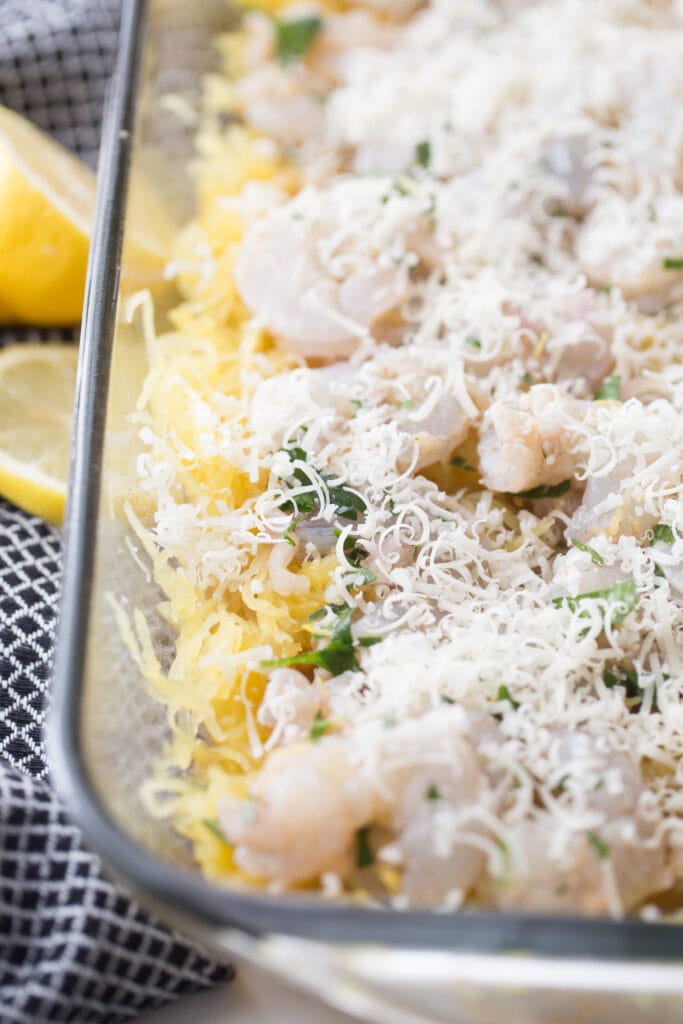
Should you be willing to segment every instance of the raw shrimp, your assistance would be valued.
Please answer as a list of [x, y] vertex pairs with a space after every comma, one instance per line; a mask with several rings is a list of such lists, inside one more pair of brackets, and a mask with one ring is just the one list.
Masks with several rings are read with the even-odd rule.
[[414, 905], [435, 905], [457, 891], [463, 897], [472, 889], [484, 867], [485, 855], [481, 847], [482, 831], [476, 812], [487, 784], [468, 739], [457, 733], [462, 726], [457, 708], [449, 717], [437, 711], [427, 715], [420, 721], [417, 733], [403, 739], [405, 764], [392, 766], [390, 753], [384, 755], [383, 780], [395, 793], [391, 827], [396, 835], [391, 846], [399, 851], [404, 869], [402, 890]]
[[[406, 415], [402, 417], [404, 429], [409, 429], [413, 441], [417, 446], [417, 459], [414, 469], [419, 470], [437, 461], [452, 452], [466, 437], [470, 423], [457, 399], [452, 395], [444, 394], [433, 408], [423, 417]], [[402, 468], [412, 460], [412, 450], [403, 456], [399, 462], [399, 468]]]
[[414, 345], [405, 345], [398, 349], [384, 348], [359, 370], [359, 395], [369, 403], [385, 403], [390, 416], [410, 438], [399, 459], [399, 468], [404, 469], [413, 462], [416, 446], [418, 455], [413, 467], [419, 470], [450, 453], [463, 441], [478, 410], [471, 397], [464, 377], [462, 361], [452, 359], [440, 349]]
[[[384, 224], [377, 225], [377, 214], [383, 192], [391, 189], [391, 182], [379, 179], [370, 189], [366, 183], [344, 178], [328, 189], [305, 188], [297, 197], [251, 226], [239, 247], [234, 270], [237, 285], [244, 302], [284, 348], [312, 358], [333, 359], [349, 355], [361, 339], [370, 336], [377, 321], [399, 305], [408, 296], [409, 270], [419, 259], [411, 250], [411, 238], [419, 229], [423, 216], [417, 203], [405, 197], [402, 201], [402, 209]], [[362, 234], [348, 232], [346, 224], [355, 217], [368, 222]]]
[[319, 742], [278, 749], [269, 755], [262, 769], [252, 782], [249, 802], [224, 797], [218, 804], [218, 815], [221, 828], [235, 845], [235, 861], [242, 870], [262, 878], [280, 880], [290, 884], [313, 879], [326, 872], [345, 874], [349, 870], [356, 832], [374, 818], [383, 804], [371, 780], [356, 769], [343, 742], [332, 735]]
[[602, 476], [590, 476], [581, 503], [572, 516], [566, 532], [567, 539], [586, 543], [602, 533], [614, 539], [624, 535], [642, 537], [657, 524], [657, 516], [643, 510], [644, 491], [641, 485], [635, 484], [629, 487], [627, 482], [632, 478], [633, 468], [632, 459], [617, 464], [613, 472]]
[[573, 476], [578, 460], [570, 451], [576, 439], [575, 430], [586, 409], [587, 403], [567, 397], [556, 387], [549, 385], [537, 385], [514, 401], [497, 402], [491, 405], [485, 414], [479, 440], [479, 454], [483, 483], [492, 490], [516, 493], [532, 489], [542, 485], [556, 485]]
[[326, 417], [331, 420], [336, 416], [349, 417], [353, 411], [350, 401], [353, 386], [356, 379], [357, 369], [342, 361], [332, 367], [313, 370], [307, 368], [276, 375], [261, 382], [252, 395], [249, 407], [249, 422], [251, 427], [260, 434], [266, 434], [275, 448], [282, 447], [301, 428]]
[[253, 71], [236, 85], [236, 96], [241, 114], [246, 122], [257, 131], [268, 135], [281, 143], [299, 145], [311, 141], [321, 141], [324, 129], [324, 116], [320, 102], [283, 68], [272, 64], [266, 64]]
[[[653, 837], [649, 823], [639, 809], [645, 788], [637, 767], [626, 754], [613, 750], [608, 742], [578, 731], [559, 736], [551, 747], [548, 786], [555, 786], [547, 798], [551, 813], [540, 811], [531, 819], [511, 828], [506, 836], [510, 853], [505, 876], [498, 880], [493, 901], [503, 907], [522, 904], [531, 909], [621, 914], [639, 904], [649, 892], [665, 889], [672, 881], [664, 866], [663, 840]], [[567, 816], [561, 834], [554, 831]]]
[[557, 382], [575, 382], [581, 378], [585, 381], [590, 397], [597, 391], [602, 381], [612, 373], [614, 366], [612, 347], [614, 328], [610, 321], [612, 314], [607, 296], [590, 287], [568, 296], [565, 309], [558, 309], [558, 315], [548, 327], [536, 326], [539, 337], [543, 331], [549, 337], [540, 356], [545, 380]]
[[629, 200], [615, 194], [604, 198], [589, 215], [579, 231], [577, 242], [577, 257], [581, 268], [590, 282], [597, 287], [609, 285], [618, 287], [624, 297], [640, 299], [646, 310], [663, 306], [669, 299], [672, 288], [681, 285], [683, 276], [677, 262], [683, 228], [683, 198], [679, 196], [663, 196], [652, 202], [641, 196]]
[[573, 596], [603, 590], [611, 587], [627, 578], [626, 574], [618, 568], [596, 563], [595, 558], [603, 559], [600, 553], [593, 548], [594, 554], [572, 547], [568, 552], [557, 556], [553, 566], [553, 579], [550, 590], [550, 598]]
[[280, 668], [271, 672], [257, 716], [259, 723], [274, 730], [269, 739], [284, 745], [303, 739], [310, 731], [311, 723], [322, 706], [321, 693], [302, 673], [290, 668]]

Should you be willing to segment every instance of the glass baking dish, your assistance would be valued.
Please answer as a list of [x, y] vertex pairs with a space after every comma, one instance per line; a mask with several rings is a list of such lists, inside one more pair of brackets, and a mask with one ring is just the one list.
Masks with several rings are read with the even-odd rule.
[[192, 210], [187, 164], [193, 149], [193, 120], [203, 77], [213, 66], [215, 35], [234, 21], [235, 11], [223, 0], [124, 0], [119, 60], [110, 94], [100, 165], [99, 190], [82, 335], [66, 535], [62, 608], [54, 677], [54, 701], [50, 740], [55, 776], [70, 811], [112, 872], [159, 916], [231, 956], [252, 961], [347, 1012], [378, 1022], [489, 1022], [501, 1017], [528, 1022], [582, 1020], [594, 1022], [678, 1021], [683, 1008], [683, 925], [501, 913], [398, 911], [335, 903], [307, 894], [283, 897], [208, 884], [200, 877], [183, 842], [162, 822], [149, 818], [138, 796], [139, 786], [164, 737], [164, 712], [144, 690], [115, 620], [112, 599], [143, 611], [162, 662], [174, 642], [155, 610], [159, 598], [122, 510], [128, 493], [135, 487], [136, 433], [129, 421], [145, 370], [145, 350], [138, 318], [126, 320], [127, 297], [142, 286], [154, 291], [159, 327], [173, 295], [154, 261], [144, 273], [130, 263], [122, 241], [130, 226], [125, 213], [129, 194], [136, 189], [163, 213], [169, 234]]

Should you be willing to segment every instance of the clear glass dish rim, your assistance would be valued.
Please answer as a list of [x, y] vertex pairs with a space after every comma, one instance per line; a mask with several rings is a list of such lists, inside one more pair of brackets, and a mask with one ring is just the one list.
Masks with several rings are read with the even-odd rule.
[[462, 911], [447, 914], [431, 911], [382, 909], [324, 902], [303, 896], [286, 898], [224, 889], [203, 881], [200, 877], [167, 864], [132, 840], [112, 819], [97, 794], [87, 768], [81, 728], [81, 715], [93, 580], [110, 364], [116, 317], [118, 287], [127, 191], [149, 0], [123, 0], [117, 64], [108, 95], [99, 166], [97, 199], [82, 323], [65, 532], [61, 601], [53, 676], [53, 692], [48, 741], [54, 777], [70, 813], [112, 873], [129, 886], [142, 901], [170, 920], [183, 922], [210, 937], [234, 928], [255, 937], [278, 934], [332, 943], [373, 943], [387, 947], [489, 954], [528, 954], [551, 958], [635, 962], [683, 960], [683, 925], [505, 912]]

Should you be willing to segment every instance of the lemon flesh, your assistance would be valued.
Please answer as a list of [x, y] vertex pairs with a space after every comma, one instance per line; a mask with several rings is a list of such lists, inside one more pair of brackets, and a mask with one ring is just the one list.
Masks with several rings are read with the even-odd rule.
[[0, 106], [0, 322], [61, 326], [77, 322], [81, 316], [96, 178], [92, 171], [69, 152], [21, 117]]
[[74, 345], [39, 344], [12, 345], [0, 351], [0, 495], [29, 512], [58, 524], [63, 516], [68, 473], [71, 420], [76, 377], [77, 349]]

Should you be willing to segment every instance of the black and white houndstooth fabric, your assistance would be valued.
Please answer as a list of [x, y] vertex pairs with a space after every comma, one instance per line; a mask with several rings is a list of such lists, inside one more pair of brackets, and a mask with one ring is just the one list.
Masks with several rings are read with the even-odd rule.
[[[68, 821], [49, 786], [43, 738], [50, 663], [58, 597], [60, 538], [58, 530], [0, 501], [0, 1021], [4, 1024], [46, 1024], [66, 1021], [87, 1024], [132, 1020], [143, 1010], [228, 977], [229, 970], [206, 959], [179, 936], [164, 929], [104, 879], [97, 858], [84, 847], [80, 834]], [[0, 0], [0, 103], [21, 112], [93, 164], [96, 159], [102, 103], [115, 52], [119, 0]], [[28, 338], [47, 342], [70, 333], [22, 331], [0, 336], [0, 344]]]

